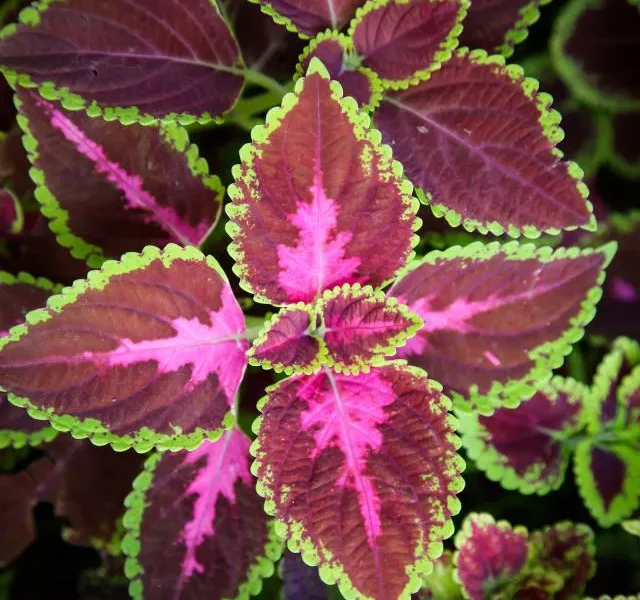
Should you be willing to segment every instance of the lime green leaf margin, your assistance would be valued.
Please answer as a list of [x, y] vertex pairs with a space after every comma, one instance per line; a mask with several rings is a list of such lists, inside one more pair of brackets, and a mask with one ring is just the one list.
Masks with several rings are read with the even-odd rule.
[[[213, 122], [222, 122], [224, 114], [215, 118], [207, 113], [196, 116], [184, 113], [180, 114], [171, 113], [160, 119], [149, 114], [141, 113], [138, 107], [103, 107], [94, 102], [88, 103], [86, 99], [65, 87], [59, 88], [52, 82], [45, 82], [38, 84], [28, 75], [19, 73], [10, 69], [2, 68], [1, 70], [12, 87], [19, 86], [27, 88], [37, 88], [38, 93], [47, 100], [59, 102], [66, 110], [84, 110], [90, 117], [99, 118], [109, 121], [118, 120], [125, 126], [136, 122], [142, 125], [148, 125], [156, 123], [178, 123], [182, 125], [190, 125], [196, 122], [203, 125]], [[0, 32], [0, 39], [8, 37], [15, 33], [18, 25], [37, 27], [41, 19], [41, 15], [55, 2], [61, 2], [65, 0], [39, 0], [23, 9], [19, 15], [19, 21], [5, 26]], [[212, 10], [216, 11], [219, 16], [223, 18], [216, 0], [209, 0]], [[235, 72], [233, 68], [225, 68], [229, 72]], [[237, 74], [242, 75], [241, 69]], [[234, 33], [229, 29], [230, 35]], [[242, 95], [240, 91], [238, 98]]]
[[[72, 232], [69, 227], [69, 213], [62, 208], [58, 200], [47, 187], [46, 179], [48, 174], [34, 166], [28, 172], [36, 187], [34, 194], [40, 205], [41, 212], [48, 220], [49, 229], [54, 233], [59, 244], [69, 249], [73, 257], [84, 261], [92, 268], [99, 268], [106, 258], [101, 248], [86, 241]], [[209, 174], [209, 168], [205, 159], [199, 156], [199, 150], [197, 146], [189, 143], [189, 136], [184, 128], [174, 123], [159, 125], [160, 135], [169, 146], [185, 156], [189, 170], [193, 176], [202, 180], [204, 186], [212, 191], [220, 207], [218, 214], [209, 232], [214, 228], [218, 221], [222, 208], [225, 190], [218, 176]], [[14, 94], [14, 102], [18, 111], [17, 122], [23, 132], [22, 141], [30, 162], [33, 166], [39, 156], [38, 150], [39, 144], [31, 132], [28, 119], [21, 112], [21, 101]]]
[[[526, 97], [536, 104], [540, 116], [538, 120], [542, 128], [542, 133], [552, 146], [552, 154], [559, 162], [565, 156], [557, 146], [565, 136], [560, 126], [561, 116], [557, 110], [550, 108], [553, 101], [552, 95], [542, 92], [538, 92], [539, 82], [535, 79], [526, 76], [521, 66], [514, 64], [506, 65], [504, 57], [499, 55], [489, 55], [483, 50], [472, 50], [465, 47], [456, 50], [456, 57], [467, 57], [473, 64], [490, 66], [497, 76], [506, 77], [515, 85], [519, 86]], [[533, 239], [540, 237], [542, 233], [553, 235], [561, 233], [560, 229], [552, 228], [542, 231], [532, 226], [525, 226], [521, 229], [511, 225], [505, 227], [496, 221], [486, 222], [464, 218], [457, 212], [445, 206], [431, 203], [431, 194], [416, 188], [416, 193], [421, 202], [429, 207], [434, 215], [439, 218], [444, 217], [450, 226], [457, 227], [461, 225], [466, 231], [499, 236], [505, 234], [513, 238], [523, 236]], [[595, 231], [597, 226], [592, 204], [588, 201], [589, 189], [583, 181], [584, 173], [578, 164], [572, 161], [567, 161], [567, 171], [569, 176], [574, 179], [577, 189], [584, 199], [591, 215], [589, 223], [585, 225], [565, 227], [566, 231], [581, 229], [588, 231]]]
[[[232, 411], [227, 414], [220, 430], [206, 431], [200, 428], [189, 434], [183, 434], [177, 429], [173, 435], [156, 432], [146, 427], [142, 428], [134, 435], [115, 435], [98, 419], [90, 418], [81, 420], [70, 415], [58, 415], [50, 408], [40, 408], [27, 399], [8, 393], [9, 401], [15, 405], [26, 409], [31, 417], [42, 420], [49, 420], [56, 430], [69, 433], [76, 439], [88, 438], [94, 444], [100, 446], [108, 444], [116, 451], [123, 451], [131, 447], [138, 452], [144, 453], [154, 448], [175, 451], [184, 449], [193, 450], [205, 439], [214, 441], [219, 438], [223, 431], [233, 426], [235, 419]], [[106, 261], [100, 269], [89, 272], [85, 280], [77, 280], [69, 287], [64, 288], [60, 294], [50, 297], [47, 302], [47, 308], [39, 309], [29, 312], [26, 316], [26, 323], [13, 327], [7, 336], [0, 339], [0, 350], [9, 343], [19, 340], [29, 333], [29, 326], [48, 321], [57, 313], [61, 312], [65, 306], [72, 304], [87, 291], [93, 289], [102, 290], [113, 277], [145, 268], [152, 262], [159, 259], [167, 268], [176, 260], [189, 260], [206, 261], [208, 266], [217, 272], [224, 281], [228, 282], [226, 275], [213, 257], [205, 256], [195, 247], [182, 248], [174, 244], [169, 244], [163, 250], [150, 246], [146, 247], [141, 253], [126, 253], [120, 261]]]
[[[144, 600], [144, 593], [143, 578], [144, 570], [138, 559], [141, 550], [140, 531], [144, 512], [147, 506], [146, 495], [153, 483], [154, 472], [163, 454], [162, 452], [157, 452], [150, 455], [145, 462], [143, 470], [136, 478], [133, 483], [133, 489], [124, 501], [126, 511], [123, 518], [123, 522], [126, 532], [121, 545], [122, 551], [126, 558], [124, 569], [126, 577], [130, 580], [129, 589], [130, 597], [134, 600]], [[254, 563], [250, 566], [247, 579], [240, 587], [237, 595], [227, 600], [247, 600], [252, 596], [257, 595], [262, 590], [262, 580], [273, 575], [275, 571], [274, 563], [281, 557], [283, 545], [275, 533], [273, 521], [269, 521], [268, 526], [267, 542], [263, 550]]]
[[539, 20], [540, 16], [539, 8], [550, 3], [552, 0], [534, 0], [520, 9], [520, 18], [511, 29], [506, 32], [504, 39], [503, 44], [495, 48], [495, 52], [508, 58], [514, 53], [514, 46], [524, 41], [528, 36], [528, 28]]
[[[37, 446], [45, 442], [50, 442], [56, 437], [58, 432], [47, 424], [43, 424], [43, 428], [34, 432], [30, 432], [0, 429], [0, 449], [8, 447], [20, 448], [26, 446]], [[36, 278], [27, 273], [22, 272], [15, 276], [0, 270], [0, 283], [3, 285], [25, 284], [37, 287], [46, 291], [50, 291], [52, 295], [58, 293], [62, 290], [62, 286], [58, 284], [54, 284], [50, 281], [44, 278]], [[0, 339], [0, 347], [2, 347], [2, 343]]]

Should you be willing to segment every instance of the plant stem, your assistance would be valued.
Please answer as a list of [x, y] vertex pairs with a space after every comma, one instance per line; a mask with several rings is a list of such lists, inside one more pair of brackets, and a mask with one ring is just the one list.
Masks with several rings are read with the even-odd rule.
[[287, 92], [287, 89], [274, 79], [259, 71], [250, 68], [246, 68], [239, 73], [244, 77], [246, 82], [263, 88], [279, 96], [280, 100]]

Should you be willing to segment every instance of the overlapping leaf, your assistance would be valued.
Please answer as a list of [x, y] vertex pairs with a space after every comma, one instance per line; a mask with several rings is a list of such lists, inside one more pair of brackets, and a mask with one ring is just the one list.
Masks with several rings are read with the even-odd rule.
[[[640, 83], [637, 76], [637, 71], [629, 57], [637, 55], [640, 50], [640, 10], [627, 0], [573, 0], [565, 6], [556, 23], [550, 46], [552, 58], [557, 71], [571, 89], [574, 95], [583, 101], [599, 107], [615, 110], [637, 110], [640, 106]], [[610, 43], [613, 38], [616, 43]]]
[[[296, 83], [295, 94], [285, 96], [283, 107], [269, 112], [266, 127], [256, 127], [252, 133], [254, 142], [241, 150], [242, 164], [234, 168], [235, 184], [228, 189], [233, 202], [226, 207], [231, 220], [227, 229], [233, 240], [228, 250], [236, 261], [234, 269], [244, 288], [254, 294], [256, 300], [279, 305], [312, 301], [326, 290], [345, 283], [368, 283], [377, 286], [390, 279], [410, 258], [417, 239], [413, 232], [420, 224], [415, 218], [417, 202], [411, 195], [412, 187], [402, 176], [402, 166], [392, 159], [390, 148], [380, 144], [379, 133], [369, 130], [369, 117], [357, 111], [354, 99], [342, 98], [339, 84], [330, 81], [326, 70], [318, 60], [313, 60], [307, 76]], [[384, 249], [377, 243], [383, 237], [385, 241]]]
[[462, 29], [461, 23], [465, 16], [469, 3], [465, 0], [373, 0], [358, 10], [349, 30], [355, 52], [364, 66], [371, 69], [381, 78], [384, 85], [396, 88], [403, 87], [420, 78], [425, 78], [445, 61], [449, 59]]
[[4, 188], [0, 190], [0, 236], [18, 233], [22, 227], [23, 221], [22, 209], [14, 193], [8, 189]]
[[462, 439], [469, 455], [491, 480], [498, 481], [507, 489], [516, 489], [523, 493], [534, 493], [543, 494], [560, 486], [564, 478], [571, 452], [567, 441], [582, 425], [583, 403], [588, 395], [588, 388], [574, 381], [554, 378], [551, 382], [537, 391], [532, 398], [522, 403], [516, 409], [500, 408], [491, 416], [479, 416], [472, 413], [459, 415]]
[[260, 591], [262, 578], [270, 576], [274, 571], [273, 562], [280, 556], [281, 548], [263, 511], [249, 469], [249, 440], [240, 430], [232, 429], [215, 442], [205, 441], [197, 450], [152, 455], [147, 461], [144, 473], [134, 483], [134, 490], [126, 500], [128, 510], [124, 520], [128, 532], [123, 541], [123, 548], [128, 557], [125, 570], [131, 580], [130, 593], [134, 599], [161, 600], [170, 597], [176, 600], [200, 599], [204, 594], [212, 600], [233, 599], [244, 600]]
[[536, 22], [540, 16], [539, 7], [548, 3], [551, 0], [473, 0], [464, 23], [464, 28], [460, 39], [463, 45], [471, 48], [483, 49], [490, 53], [498, 53], [508, 57], [513, 54], [514, 46], [526, 39], [528, 33], [527, 28]]
[[110, 261], [48, 302], [48, 308], [32, 312], [27, 317], [28, 325], [15, 327], [0, 343], [0, 382], [14, 404], [26, 407], [36, 418], [49, 418], [57, 429], [69, 430], [77, 437], [90, 437], [98, 444], [110, 443], [119, 450], [133, 445], [142, 452], [156, 445], [176, 449], [195, 446], [206, 436], [214, 436], [232, 420], [231, 408], [246, 365], [244, 330], [244, 316], [219, 265], [193, 248], [183, 249], [171, 244], [163, 251], [150, 247], [141, 254], [126, 254], [121, 262]]
[[150, 0], [112, 0], [106, 3], [99, 0], [42, 0], [20, 12], [20, 24], [5, 26], [0, 43], [0, 61], [9, 79], [30, 87], [35, 85], [47, 99], [61, 99], [66, 108], [87, 108], [93, 116], [100, 114], [110, 120], [116, 118], [126, 123], [137, 121], [148, 123], [156, 119], [206, 122], [230, 109], [240, 94], [243, 85], [242, 62], [238, 46], [213, 0], [167, 0], [160, 3]]
[[415, 600], [463, 600], [461, 588], [454, 576], [455, 567], [453, 559], [453, 554], [450, 550], [445, 550], [441, 557], [434, 561], [433, 570], [425, 579], [424, 584], [420, 591], [415, 595], [411, 597]]
[[506, 245], [473, 243], [465, 247], [453, 247], [444, 252], [435, 251], [410, 266], [388, 292], [424, 320], [424, 327], [398, 353], [412, 363], [424, 368], [437, 380], [444, 384], [446, 393], [453, 396], [459, 408], [473, 406], [490, 415], [493, 406], [503, 405], [513, 407], [532, 395], [537, 388], [551, 377], [551, 370], [560, 366], [572, 343], [581, 338], [583, 327], [593, 318], [595, 304], [602, 294], [599, 287], [604, 278], [603, 270], [610, 261], [616, 247], [605, 246], [595, 251], [588, 250], [540, 248], [511, 242]]
[[[36, 279], [24, 273], [16, 277], [4, 272], [0, 271], [0, 337], [7, 335], [10, 328], [23, 322], [27, 313], [45, 304], [48, 297], [56, 291], [56, 287], [49, 281], [42, 279]], [[53, 439], [55, 432], [47, 423], [30, 418], [25, 411], [14, 406], [8, 401], [6, 392], [0, 391], [0, 448], [9, 445], [13, 446], [36, 445], [44, 441]]]
[[450, 402], [440, 394], [440, 386], [428, 380], [420, 370], [393, 363], [356, 376], [333, 373], [327, 369], [312, 376], [296, 375], [268, 389], [268, 395], [259, 405], [262, 415], [255, 425], [258, 438], [251, 449], [256, 458], [253, 468], [259, 479], [258, 492], [266, 497], [265, 510], [279, 519], [280, 533], [289, 539], [289, 548], [302, 554], [305, 563], [319, 565], [321, 578], [328, 583], [338, 583], [342, 593], [351, 598], [397, 598], [418, 589], [432, 559], [442, 552], [441, 540], [452, 533], [450, 517], [460, 509], [456, 494], [461, 490], [463, 461], [456, 453], [459, 441], [453, 433], [454, 422], [447, 412]]
[[418, 188], [436, 216], [444, 216], [450, 224], [483, 233], [536, 236], [543, 232], [552, 232], [579, 227], [592, 230], [595, 226], [586, 186], [581, 182], [582, 171], [573, 163], [563, 161], [561, 152], [556, 147], [563, 134], [559, 127], [560, 115], [550, 108], [551, 96], [537, 91], [537, 82], [524, 78], [522, 70], [514, 65], [504, 66], [503, 58], [487, 56], [484, 52], [461, 49], [427, 80], [400, 92], [388, 94], [375, 115], [375, 123], [403, 166], [409, 179]]
[[512, 528], [510, 524], [504, 521], [495, 522], [488, 513], [472, 513], [465, 520], [455, 539], [457, 550], [455, 557], [456, 575], [467, 597], [471, 600], [489, 600], [511, 585], [514, 579], [524, 571], [529, 556], [528, 537], [527, 531], [521, 527]]
[[364, 5], [367, 0], [249, 0], [261, 5], [266, 13], [272, 16], [277, 23], [281, 24], [305, 37], [314, 35], [328, 28], [336, 30], [341, 29], [351, 18], [358, 7]]
[[353, 41], [346, 35], [331, 31], [327, 31], [316, 36], [305, 49], [300, 57], [300, 61], [296, 69], [298, 78], [307, 72], [310, 63], [313, 58], [319, 59], [325, 66], [331, 78], [338, 81], [342, 86], [345, 96], [353, 97], [361, 108], [368, 109], [375, 108], [380, 102], [382, 95], [382, 85], [378, 76], [375, 72], [367, 68], [350, 64], [359, 62], [353, 56]]
[[162, 127], [133, 124], [123, 127], [120, 123], [91, 118], [80, 112], [65, 111], [28, 89], [19, 88], [16, 93], [20, 113], [19, 121], [26, 135], [25, 142], [33, 167], [31, 174], [37, 185], [36, 195], [61, 244], [71, 248], [75, 256], [86, 259], [96, 267], [104, 257], [118, 258], [123, 252], [140, 250], [147, 244], [163, 246], [172, 241], [184, 245], [199, 245], [218, 221], [224, 190], [218, 177], [209, 175], [206, 161], [198, 156], [198, 148], [190, 145], [186, 131], [173, 123]]

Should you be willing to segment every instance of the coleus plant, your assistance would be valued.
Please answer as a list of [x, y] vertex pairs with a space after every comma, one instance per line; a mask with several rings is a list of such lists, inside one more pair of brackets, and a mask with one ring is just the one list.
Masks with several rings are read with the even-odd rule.
[[[281, 540], [347, 598], [403, 599], [418, 591], [453, 531], [464, 467], [453, 409], [465, 419], [492, 418], [535, 402], [592, 317], [616, 243], [586, 249], [541, 246], [519, 241], [475, 243], [417, 256], [420, 202], [436, 217], [471, 232], [529, 238], [596, 226], [580, 168], [562, 156], [560, 117], [536, 82], [488, 48], [506, 53], [524, 37], [521, 12], [510, 10], [487, 31], [464, 30], [473, 48], [457, 47], [465, 17], [479, 12], [458, 0], [270, 1], [262, 9], [303, 37], [316, 36], [302, 54], [292, 90], [254, 67], [248, 68], [225, 15], [233, 3], [207, 0], [44, 0], [26, 8], [0, 35], [0, 63], [13, 90], [36, 199], [59, 243], [94, 270], [63, 289], [25, 275], [2, 275], [0, 293], [6, 294], [0, 343], [0, 439], [11, 445], [43, 443], [60, 431], [118, 451], [151, 453], [125, 502], [123, 550], [133, 598], [245, 598], [257, 592], [283, 550]], [[252, 142], [241, 148], [226, 206], [229, 253], [246, 300], [216, 259], [202, 251], [217, 233], [225, 191], [184, 128], [226, 118], [249, 125], [269, 107], [266, 119], [251, 130]], [[259, 403], [253, 443], [241, 426], [240, 387], [248, 364], [284, 373]], [[573, 575], [551, 578], [535, 569], [526, 572], [530, 589], [564, 590]], [[10, 232], [23, 227], [9, 187], [1, 221]], [[585, 441], [588, 453], [609, 445], [611, 430]], [[274, 305], [280, 311], [265, 319], [252, 302]], [[266, 88], [264, 95], [242, 97], [245, 84]], [[524, 550], [515, 577], [527, 562], [529, 541], [520, 535]], [[575, 530], [569, 525], [552, 529], [551, 538]], [[564, 597], [574, 597], [584, 585], [583, 578]], [[624, 399], [636, 392], [624, 380]], [[522, 18], [532, 22], [537, 3]], [[545, 532], [531, 544], [545, 546]]]

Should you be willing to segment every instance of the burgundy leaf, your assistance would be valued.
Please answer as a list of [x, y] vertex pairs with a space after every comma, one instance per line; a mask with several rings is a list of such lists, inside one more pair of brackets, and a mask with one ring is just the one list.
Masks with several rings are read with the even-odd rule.
[[[22, 132], [15, 122], [6, 134], [0, 141], [0, 179], [5, 187], [9, 188], [15, 195], [20, 202], [28, 203], [32, 200], [35, 186], [29, 174], [30, 163], [22, 141]], [[12, 105], [14, 103], [13, 90], [11, 90]]]
[[317, 309], [321, 319], [320, 329], [328, 354], [326, 363], [336, 371], [357, 373], [362, 369], [367, 370], [370, 365], [382, 363], [385, 356], [391, 356], [413, 336], [423, 325], [421, 320], [393, 298], [386, 298], [382, 291], [375, 292], [370, 286], [363, 287], [358, 284], [351, 286], [346, 284], [325, 292], [319, 301]]
[[451, 404], [440, 392], [440, 386], [428, 380], [422, 371], [394, 363], [355, 376], [333, 373], [326, 368], [313, 376], [295, 375], [268, 389], [268, 395], [259, 405], [262, 415], [254, 426], [259, 436], [251, 451], [256, 457], [253, 469], [259, 479], [258, 492], [266, 497], [265, 509], [283, 523], [282, 534], [289, 539], [289, 548], [301, 553], [306, 564], [318, 564], [324, 581], [338, 584], [342, 592], [355, 597], [383, 599], [397, 598], [418, 587], [432, 559], [442, 552], [441, 540], [452, 534], [451, 516], [459, 511], [458, 493], [464, 484], [459, 476], [464, 464], [456, 452], [459, 441], [453, 433], [454, 421], [446, 414]]
[[462, 45], [472, 48], [484, 49], [489, 53], [498, 53], [508, 57], [512, 55], [514, 46], [526, 39], [528, 34], [527, 27], [535, 23], [539, 17], [539, 7], [548, 3], [551, 0], [473, 0], [464, 23], [464, 28], [460, 40]]
[[108, 119], [118, 118], [127, 124], [137, 120], [147, 123], [155, 119], [190, 121], [196, 119], [205, 122], [224, 113], [233, 106], [243, 87], [242, 60], [236, 42], [213, 0], [110, 0], [66, 0], [42, 2], [21, 11], [19, 24], [8, 26], [0, 43], [0, 60], [10, 81], [18, 80], [22, 85], [38, 85], [48, 99], [61, 98], [68, 108], [87, 107], [94, 116], [101, 113]]
[[219, 265], [193, 248], [183, 249], [170, 245], [163, 251], [149, 247], [141, 254], [126, 254], [121, 262], [107, 261], [101, 270], [90, 273], [86, 281], [78, 281], [60, 295], [50, 299], [47, 309], [33, 312], [27, 318], [29, 325], [13, 329], [10, 336], [0, 341], [0, 380], [12, 403], [27, 407], [32, 415], [51, 420], [58, 429], [71, 431], [75, 437], [90, 437], [98, 444], [110, 443], [121, 450], [133, 445], [142, 452], [154, 446], [176, 449], [197, 445], [205, 436], [215, 436], [232, 421], [231, 408], [246, 365], [244, 326], [244, 316]]
[[246, 598], [260, 590], [261, 579], [274, 573], [273, 562], [280, 556], [281, 544], [275, 540], [249, 470], [249, 439], [237, 429], [226, 432], [217, 442], [204, 441], [198, 450], [156, 454], [149, 458], [144, 473], [134, 483], [134, 490], [125, 502], [129, 508], [124, 520], [128, 532], [123, 541], [123, 548], [128, 557], [125, 570], [131, 580], [130, 593], [134, 599], [161, 600], [168, 598], [176, 600]]
[[555, 251], [512, 242], [502, 245], [495, 243], [484, 245], [477, 242], [464, 247], [453, 247], [444, 252], [435, 251], [413, 264], [388, 292], [423, 319], [424, 327], [398, 353], [445, 385], [445, 393], [453, 396], [460, 408], [471, 405], [490, 415], [493, 406], [503, 405], [513, 407], [533, 394], [537, 388], [550, 378], [552, 369], [560, 366], [572, 343], [581, 337], [584, 326], [593, 318], [594, 306], [601, 294], [599, 287], [604, 277], [603, 270], [610, 260], [616, 247], [605, 246], [596, 251], [559, 248]]
[[523, 493], [534, 493], [543, 494], [559, 487], [563, 481], [571, 452], [566, 440], [582, 426], [583, 404], [588, 395], [588, 388], [574, 381], [554, 378], [551, 382], [537, 391], [532, 398], [522, 403], [515, 409], [499, 408], [490, 416], [481, 416], [471, 413], [459, 415], [463, 443], [469, 455], [490, 479], [500, 482], [506, 489], [516, 489]]
[[286, 26], [293, 31], [297, 31], [303, 37], [310, 37], [328, 28], [337, 30], [342, 28], [351, 18], [358, 7], [364, 4], [366, 0], [249, 0], [260, 4], [265, 12], [273, 17], [276, 22]]
[[458, 550], [455, 557], [458, 578], [467, 596], [472, 600], [490, 600], [498, 596], [500, 591], [512, 584], [514, 579], [521, 574], [526, 564], [529, 552], [528, 543], [528, 535], [525, 529], [521, 527], [512, 528], [506, 521], [495, 522], [489, 514], [484, 513], [478, 514], [472, 513], [465, 520], [455, 539]]
[[95, 266], [106, 256], [115, 258], [130, 250], [140, 250], [147, 244], [163, 246], [172, 241], [185, 245], [200, 245], [218, 220], [224, 191], [218, 177], [208, 175], [207, 163], [198, 156], [196, 146], [190, 146], [186, 131], [176, 125], [156, 126], [131, 125], [124, 127], [119, 123], [88, 117], [84, 113], [66, 111], [41, 98], [35, 92], [20, 88], [16, 93], [22, 117], [18, 119], [24, 130], [34, 170], [32, 176], [38, 185], [36, 195], [62, 246], [71, 247], [75, 256], [86, 258]]
[[558, 113], [550, 109], [551, 96], [536, 92], [536, 82], [524, 78], [521, 69], [514, 65], [505, 66], [501, 57], [488, 57], [484, 52], [461, 49], [427, 80], [405, 90], [387, 95], [375, 116], [375, 123], [405, 169], [408, 176], [437, 216], [445, 216], [451, 225], [463, 225], [468, 231], [536, 237], [542, 232], [556, 233], [562, 229], [581, 227], [590, 230], [596, 228], [586, 187], [580, 180], [582, 172], [574, 163], [564, 162], [556, 145], [562, 138]]
[[295, 372], [302, 372], [313, 373], [320, 365], [320, 353], [326, 354], [325, 345], [323, 341], [311, 331], [315, 326], [315, 314], [312, 308], [303, 304], [297, 304], [283, 309], [268, 322], [248, 353], [249, 363], [266, 368], [272, 368], [278, 372], [284, 371], [288, 374]]
[[349, 36], [333, 31], [327, 31], [316, 36], [305, 49], [301, 56], [297, 69], [297, 77], [305, 76], [312, 58], [318, 58], [324, 64], [331, 78], [338, 81], [342, 86], [345, 96], [353, 97], [359, 106], [369, 110], [377, 107], [382, 97], [382, 85], [376, 73], [370, 69], [351, 65], [350, 61], [353, 54], [353, 42]]
[[634, 447], [624, 444], [606, 444], [586, 439], [577, 447], [575, 457], [575, 472], [577, 484], [586, 506], [601, 526], [607, 527], [620, 522], [627, 517], [637, 508], [640, 497], [640, 465], [637, 460], [639, 449], [637, 440]]
[[[270, 112], [266, 126], [253, 129], [254, 143], [241, 150], [242, 164], [234, 167], [235, 184], [228, 189], [233, 202], [226, 207], [231, 220], [227, 229], [233, 240], [229, 250], [236, 262], [234, 270], [241, 279], [241, 285], [259, 301], [279, 305], [312, 301], [326, 290], [345, 283], [368, 283], [377, 286], [390, 279], [409, 259], [417, 239], [412, 232], [420, 225], [414, 218], [418, 205], [411, 195], [412, 187], [402, 176], [401, 166], [392, 159], [390, 149], [379, 144], [379, 133], [369, 130], [369, 119], [364, 113], [358, 113], [353, 99], [341, 98], [339, 85], [330, 82], [328, 73], [318, 60], [313, 60], [307, 77], [296, 82], [295, 95], [285, 96], [283, 107]], [[378, 244], [380, 239], [385, 239], [384, 250]]]
[[349, 30], [355, 52], [361, 59], [364, 66], [371, 69], [380, 76], [384, 85], [394, 87], [405, 87], [413, 80], [426, 77], [450, 57], [462, 29], [462, 23], [469, 5], [468, 0], [378, 0], [367, 4], [357, 12]]
[[284, 600], [330, 600], [329, 591], [320, 578], [316, 567], [306, 565], [300, 556], [291, 552], [287, 552], [281, 562], [281, 576], [283, 580]]
[[589, 104], [614, 110], [637, 110], [640, 106], [640, 81], [633, 63], [627, 59], [640, 53], [640, 12], [633, 2], [625, 0], [571, 0], [557, 19], [550, 46], [555, 68], [577, 98]]
[[586, 525], [569, 522], [562, 522], [533, 533], [531, 537], [531, 542], [535, 552], [536, 559], [546, 571], [562, 576], [562, 587], [553, 594], [553, 600], [566, 600], [581, 597], [587, 582], [595, 574], [596, 563], [594, 557], [595, 553], [594, 536], [593, 531]]
[[16, 197], [12, 191], [3, 187], [0, 191], [0, 238], [10, 234], [16, 234], [21, 230], [23, 223], [22, 209]]

